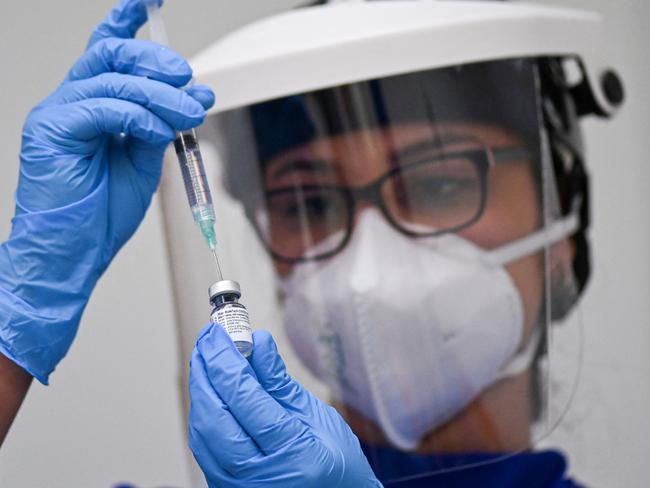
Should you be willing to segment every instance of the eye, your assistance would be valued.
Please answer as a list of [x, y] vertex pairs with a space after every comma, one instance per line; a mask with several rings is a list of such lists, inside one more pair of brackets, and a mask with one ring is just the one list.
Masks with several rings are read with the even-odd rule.
[[447, 176], [449, 177], [429, 177], [421, 178], [413, 182], [409, 188], [412, 198], [416, 198], [419, 200], [426, 200], [442, 202], [460, 198], [464, 192], [474, 188], [476, 184], [474, 180], [466, 178]]
[[332, 199], [330, 195], [321, 194], [319, 195], [312, 195], [307, 197], [304, 202], [305, 212], [311, 217], [315, 219], [320, 219], [327, 215], [330, 210], [332, 209], [333, 205]]
[[433, 160], [407, 168], [396, 177], [395, 185], [399, 190], [398, 194], [403, 202], [409, 204], [446, 204], [446, 202], [456, 202], [474, 192], [480, 188], [480, 178], [475, 167], [470, 160], [462, 158], [447, 160]]
[[342, 210], [344, 205], [338, 192], [326, 188], [320, 189], [301, 189], [299, 188], [288, 191], [270, 195], [268, 199], [268, 212], [276, 219], [288, 220], [295, 221], [294, 225], [300, 225], [303, 220], [311, 225], [339, 218], [339, 214]]

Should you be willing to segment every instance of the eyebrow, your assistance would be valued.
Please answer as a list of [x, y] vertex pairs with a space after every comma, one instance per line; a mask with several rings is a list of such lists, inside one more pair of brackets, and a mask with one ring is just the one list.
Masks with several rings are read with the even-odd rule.
[[476, 142], [476, 140], [470, 137], [454, 132], [444, 132], [442, 133], [438, 133], [428, 138], [400, 148], [392, 152], [391, 159], [394, 162], [404, 159], [410, 156], [417, 155], [425, 151], [429, 151], [433, 149], [441, 149], [446, 144], [464, 143], [471, 142]]
[[[481, 142], [470, 137], [456, 133], [450, 132], [451, 133], [438, 134], [435, 136], [404, 147], [393, 152], [391, 157], [393, 162], [410, 156], [419, 154], [425, 151], [433, 149], [441, 149], [444, 144], [450, 144], [474, 142]], [[490, 149], [494, 158], [495, 163], [506, 163], [531, 158], [531, 153], [526, 145], [520, 144], [510, 146], [491, 148]]]
[[522, 145], [516, 146], [509, 146], [497, 148], [492, 148], [492, 153], [494, 157], [495, 163], [507, 163], [515, 161], [520, 161], [524, 159], [531, 159], [532, 154], [526, 146]]
[[[393, 162], [434, 149], [439, 149], [445, 144], [478, 142], [473, 138], [453, 132], [437, 134], [433, 137], [408, 145], [392, 152], [391, 158]], [[317, 173], [331, 172], [334, 168], [335, 163], [321, 158], [311, 159], [301, 157], [287, 162], [278, 162], [271, 166], [281, 166], [268, 175], [273, 178], [278, 178], [295, 171], [307, 171]], [[506, 163], [523, 159], [529, 159], [531, 154], [527, 147], [522, 145], [491, 148], [496, 163]]]
[[320, 173], [324, 173], [333, 170], [334, 164], [333, 162], [323, 159], [309, 159], [302, 157], [297, 159], [281, 163], [277, 163], [275, 164], [281, 167], [268, 175], [273, 178], [278, 178], [294, 171], [307, 171]]

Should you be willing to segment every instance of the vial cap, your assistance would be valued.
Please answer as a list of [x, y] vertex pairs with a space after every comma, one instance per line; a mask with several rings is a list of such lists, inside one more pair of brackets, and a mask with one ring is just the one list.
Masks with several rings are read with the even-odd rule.
[[224, 280], [213, 283], [209, 288], [209, 297], [211, 302], [217, 297], [221, 295], [228, 294], [234, 294], [241, 298], [241, 289], [239, 283], [235, 281], [229, 280]]

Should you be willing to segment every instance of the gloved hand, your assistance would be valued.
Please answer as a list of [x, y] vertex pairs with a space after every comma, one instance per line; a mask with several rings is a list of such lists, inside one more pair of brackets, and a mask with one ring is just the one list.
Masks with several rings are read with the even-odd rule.
[[382, 486], [373, 473], [360, 447], [359, 441], [336, 410], [317, 399], [289, 376], [270, 334], [264, 331], [254, 332], [254, 349], [249, 363], [238, 351], [221, 325], [210, 325], [200, 334], [191, 359], [190, 386], [191, 405], [189, 423], [190, 446], [211, 488], [250, 487], [312, 488], [375, 487]]
[[146, 20], [146, 10], [140, 0], [123, 0], [95, 30], [85, 53], [72, 68], [62, 84], [30, 113], [24, 126], [19, 183], [16, 195], [16, 212], [9, 240], [0, 246], [0, 351], [47, 385], [50, 373], [67, 351], [75, 335], [82, 312], [98, 279], [121, 247], [132, 235], [143, 218], [159, 182], [163, 153], [177, 131], [197, 126], [203, 121], [206, 109], [214, 103], [214, 96], [207, 87], [195, 86], [186, 92], [178, 89], [190, 81], [192, 73], [186, 61], [170, 50], [154, 43], [133, 39], [134, 34]]

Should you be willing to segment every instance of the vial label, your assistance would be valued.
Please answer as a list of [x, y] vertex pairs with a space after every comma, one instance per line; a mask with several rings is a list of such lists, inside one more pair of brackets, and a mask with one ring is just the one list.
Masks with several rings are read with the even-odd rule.
[[226, 304], [214, 312], [211, 317], [212, 321], [221, 325], [226, 331], [234, 342], [247, 342], [252, 343], [252, 330], [248, 313], [246, 309], [242, 307]]

